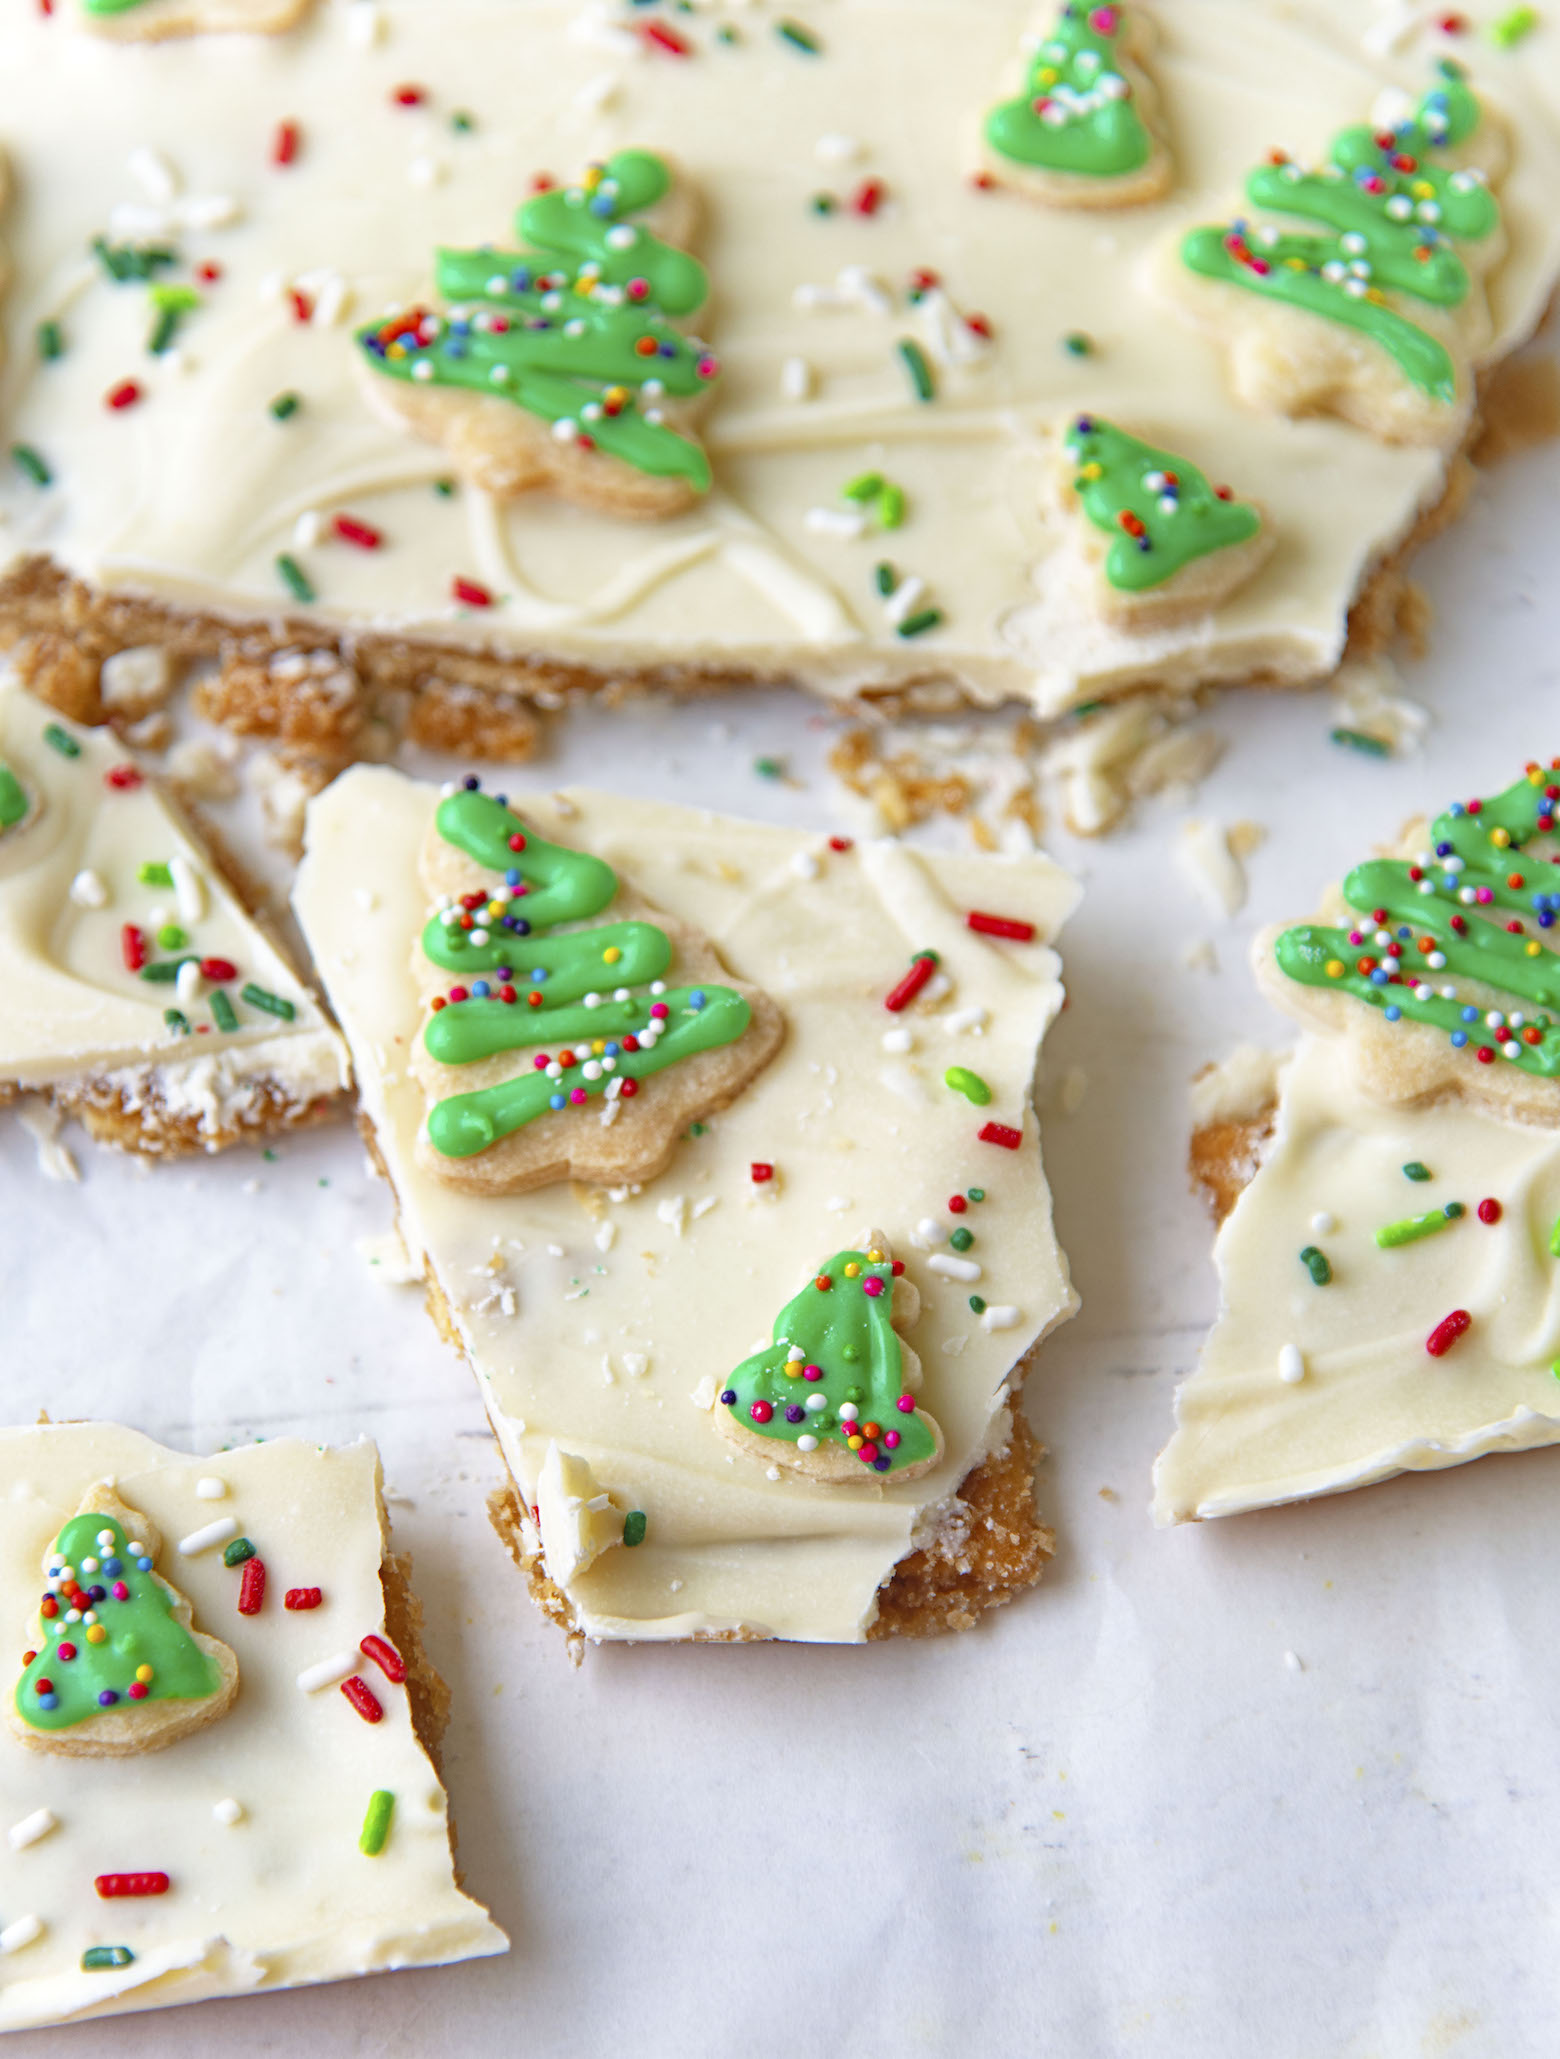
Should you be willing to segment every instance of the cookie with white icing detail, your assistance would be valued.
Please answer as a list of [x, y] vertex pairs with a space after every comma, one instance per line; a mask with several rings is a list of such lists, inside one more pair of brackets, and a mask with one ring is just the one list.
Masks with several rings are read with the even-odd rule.
[[56, 1537], [44, 1561], [45, 1586], [23, 1671], [4, 1712], [12, 1735], [31, 1750], [78, 1757], [126, 1757], [170, 1747], [226, 1715], [239, 1689], [238, 1661], [230, 1646], [193, 1628], [191, 1601], [153, 1568], [162, 1547], [157, 1525], [122, 1502], [109, 1484], [95, 1485]]
[[1255, 504], [1238, 499], [1229, 487], [1216, 486], [1188, 459], [1144, 441], [1096, 415], [1078, 415], [1060, 438], [1054, 481], [1057, 496], [1069, 521], [1070, 538], [1103, 619], [1120, 630], [1154, 630], [1212, 612], [1256, 574], [1273, 549], [1272, 530]]
[[941, 1429], [914, 1399], [922, 1377], [921, 1362], [907, 1340], [920, 1312], [920, 1294], [880, 1231], [869, 1230], [858, 1248], [835, 1252], [775, 1320], [773, 1342], [737, 1365], [720, 1392], [714, 1420], [722, 1433], [765, 1464], [778, 1464], [818, 1482], [859, 1485], [868, 1474], [899, 1481], [914, 1480], [938, 1465], [945, 1447]]
[[605, 860], [541, 838], [506, 803], [470, 780], [441, 799], [424, 849], [423, 880], [436, 904], [417, 945], [417, 970], [429, 1011], [411, 1063], [428, 1102], [421, 1161], [447, 1184], [489, 1194], [518, 1194], [568, 1178], [607, 1186], [652, 1179], [665, 1169], [687, 1127], [731, 1103], [772, 1058], [785, 1035], [780, 1009], [755, 986], [731, 980], [709, 940], [631, 895]]
[[1251, 215], [1193, 229], [1160, 254], [1156, 277], [1161, 290], [1226, 351], [1234, 393], [1254, 409], [1286, 415], [1335, 414], [1389, 443], [1447, 445], [1463, 435], [1473, 405], [1471, 362], [1490, 337], [1485, 281], [1504, 253], [1506, 237], [1496, 190], [1509, 154], [1505, 129], [1456, 64], [1443, 59], [1434, 86], [1389, 120], [1354, 124], [1335, 134], [1322, 165], [1311, 171], [1278, 150], [1245, 181]]
[[691, 201], [664, 157], [626, 149], [589, 168], [578, 183], [535, 193], [517, 212], [518, 249], [442, 249], [436, 263], [437, 306], [417, 306], [360, 329], [357, 340], [368, 398], [377, 413], [444, 447], [465, 480], [500, 499], [548, 488], [574, 504], [630, 518], [663, 518], [690, 507], [710, 489], [710, 463], [691, 429], [720, 369], [708, 348], [677, 325], [696, 315], [709, 295], [705, 269], [682, 246], [694, 223]]
[[1509, 1121], [1560, 1126], [1560, 951], [1555, 942], [1560, 893], [1549, 892], [1551, 857], [1559, 852], [1560, 760], [1529, 766], [1522, 778], [1492, 798], [1454, 802], [1431, 822], [1411, 823], [1399, 845], [1353, 868], [1316, 922], [1268, 930], [1257, 942], [1256, 961], [1261, 986], [1275, 1005], [1307, 1028], [1348, 1040], [1361, 1090], [1389, 1104], [1417, 1105], [1459, 1099]]
[[1141, 8], [1068, 0], [1047, 30], [1030, 39], [1019, 93], [988, 111], [981, 126], [981, 165], [986, 178], [1052, 207], [1094, 209], [1133, 207], [1157, 200], [1170, 188], [1173, 168], [1154, 85], [1146, 67], [1154, 38]]
[[95, 33], [118, 40], [152, 42], [212, 33], [282, 34], [297, 25], [309, 10], [314, 0], [79, 0], [79, 19]]

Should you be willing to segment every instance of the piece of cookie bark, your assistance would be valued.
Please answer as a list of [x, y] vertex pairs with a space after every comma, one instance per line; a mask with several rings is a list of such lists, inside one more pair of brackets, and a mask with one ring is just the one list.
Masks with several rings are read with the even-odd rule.
[[1443, 59], [1436, 84], [1410, 108], [1386, 121], [1352, 125], [1335, 135], [1321, 169], [1307, 170], [1280, 151], [1248, 176], [1245, 194], [1259, 216], [1309, 224], [1303, 228], [1247, 218], [1191, 230], [1160, 274], [1170, 294], [1227, 349], [1234, 391], [1248, 405], [1290, 416], [1330, 411], [1389, 442], [1447, 444], [1463, 436], [1473, 404], [1470, 363], [1489, 341], [1490, 319], [1483, 281], [1507, 248], [1501, 206], [1494, 190], [1509, 157], [1505, 129], [1455, 62]]
[[1211, 613], [1258, 571], [1273, 549], [1273, 533], [1258, 509], [1225, 486], [1215, 487], [1190, 460], [1145, 442], [1098, 416], [1078, 415], [1062, 439], [1057, 485], [1073, 520], [1076, 545], [1103, 619], [1120, 629], [1142, 632]]
[[1560, 768], [1537, 765], [1494, 801], [1457, 803], [1403, 850], [1355, 869], [1324, 921], [1266, 934], [1256, 948], [1262, 988], [1305, 1027], [1297, 1049], [1276, 1065], [1245, 1053], [1200, 1084], [1193, 1174], [1224, 1216], [1215, 1249], [1221, 1284], [1221, 1316], [1176, 1403], [1176, 1432], [1155, 1466], [1155, 1519], [1166, 1524], [1336, 1492], [1409, 1470], [1438, 1470], [1488, 1453], [1559, 1442], [1560, 1093], [1553, 1063], [1560, 1044], [1560, 982], [1545, 984], [1555, 910], [1545, 885], [1560, 794]]
[[0, 1731], [0, 1798], [10, 1842], [0, 2029], [19, 2029], [356, 1976], [369, 1969], [447, 1963], [504, 1951], [507, 1940], [454, 1880], [449, 1813], [435, 1764], [448, 1693], [424, 1657], [408, 1562], [391, 1555], [376, 1452], [367, 1442], [335, 1450], [284, 1438], [194, 1459], [117, 1425], [51, 1424], [0, 1431], [0, 1570], [27, 1646]]
[[[1036, 1579], [1049, 1545], [1033, 1509], [1034, 1444], [1015, 1402], [1035, 1346], [1076, 1305], [1053, 1234], [1031, 1098], [1036, 1049], [1062, 998], [1053, 943], [1077, 890], [1046, 858], [953, 857], [788, 831], [600, 792], [510, 794], [515, 833], [572, 854], [628, 879], [670, 937], [704, 937], [732, 991], [768, 997], [784, 1019], [784, 1041], [720, 1110], [686, 1122], [663, 1169], [647, 1177], [496, 1194], [453, 1186], [426, 1158], [427, 1095], [410, 1057], [427, 1022], [425, 967], [411, 947], [427, 914], [428, 833], [454, 798], [389, 771], [356, 768], [313, 801], [295, 906], [356, 1058], [364, 1118], [437, 1323], [475, 1371], [512, 1480], [497, 1515], [545, 1611], [572, 1633], [595, 1639], [778, 1637], [834, 1641], [965, 1626]], [[574, 1051], [548, 1093], [586, 1096], [548, 1115], [612, 1141], [606, 1073], [575, 1090], [570, 1079], [633, 1033], [589, 1036]], [[564, 975], [509, 931], [516, 1010]], [[559, 939], [594, 953], [613, 947], [589, 916]], [[633, 1110], [674, 1087], [676, 1064], [646, 1079]], [[881, 1226], [847, 1249], [851, 1219]], [[443, 1022], [480, 998], [469, 993], [434, 1015]], [[828, 1424], [793, 1431], [790, 1407]], [[496, 923], [490, 903], [462, 912]]]
[[411, 1062], [429, 1100], [422, 1163], [447, 1183], [485, 1194], [525, 1192], [569, 1177], [613, 1185], [652, 1179], [667, 1167], [682, 1133], [738, 1096], [781, 1044], [785, 1023], [773, 1000], [750, 985], [730, 982], [709, 940], [633, 898], [610, 865], [531, 831], [502, 795], [484, 794], [474, 776], [442, 798], [428, 836], [421, 871], [436, 907], [420, 931], [420, 971], [428, 1015]]
[[38, 1092], [104, 1142], [153, 1158], [218, 1149], [320, 1119], [330, 1113], [351, 1080], [345, 1047], [319, 1005], [230, 887], [210, 854], [168, 796], [124, 755], [112, 734], [67, 723], [13, 684], [0, 687], [0, 983], [7, 999], [0, 1015], [0, 1096]]
[[154, 42], [209, 33], [281, 34], [294, 27], [307, 13], [314, 0], [78, 0], [80, 19], [97, 34], [128, 42]]
[[441, 308], [417, 307], [359, 330], [369, 396], [378, 411], [446, 449], [459, 472], [475, 486], [502, 499], [546, 486], [579, 505], [622, 516], [656, 518], [682, 511], [711, 487], [708, 459], [689, 429], [719, 370], [707, 346], [674, 325], [695, 315], [709, 295], [703, 267], [671, 238], [686, 234], [691, 211], [665, 159], [643, 150], [624, 150], [589, 168], [578, 182], [536, 193], [517, 211], [518, 251], [441, 249], [435, 270]]
[[1030, 42], [1021, 94], [991, 109], [982, 123], [982, 167], [989, 178], [1050, 206], [1069, 208], [1122, 208], [1157, 200], [1171, 185], [1172, 165], [1152, 84], [1145, 68], [1151, 35], [1141, 8], [1068, 0], [1042, 34]]

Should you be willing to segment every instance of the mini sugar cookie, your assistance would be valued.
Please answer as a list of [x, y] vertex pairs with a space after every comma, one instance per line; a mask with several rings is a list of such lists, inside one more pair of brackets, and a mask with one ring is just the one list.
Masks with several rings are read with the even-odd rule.
[[[771, 1058], [785, 1034], [780, 1010], [758, 988], [729, 981], [709, 941], [622, 893], [616, 871], [598, 858], [546, 841], [473, 778], [441, 801], [426, 846], [423, 879], [440, 904], [422, 929], [419, 957], [431, 1013], [412, 1058], [429, 1101], [422, 1162], [446, 1182], [489, 1194], [518, 1193], [568, 1178], [611, 1184], [651, 1179], [665, 1169], [683, 1132], [734, 1099]], [[622, 919], [596, 923], [609, 908]]]
[[1223, 486], [1217, 488], [1187, 459], [1144, 442], [1097, 416], [1076, 416], [1062, 439], [1058, 484], [1064, 504], [1072, 514], [1075, 545], [1087, 566], [1101, 615], [1118, 628], [1151, 630], [1213, 610], [1253, 576], [1272, 551], [1273, 537], [1259, 510]]
[[1192, 1172], [1219, 1212], [1220, 1316], [1194, 1372], [1176, 1394], [1176, 1431], [1155, 1466], [1155, 1520], [1170, 1524], [1341, 1491], [1404, 1471], [1423, 1471], [1560, 1440], [1560, 1089], [1560, 981], [1549, 939], [1560, 900], [1545, 888], [1560, 796], [1560, 761], [1551, 761], [1491, 800], [1457, 803], [1390, 854], [1354, 869], [1322, 922], [1267, 933], [1255, 953], [1264, 993], [1304, 1026], [1298, 1047], [1280, 1057], [1242, 1050], [1197, 1083]]
[[937, 1466], [944, 1448], [940, 1427], [915, 1402], [922, 1366], [906, 1339], [920, 1313], [920, 1295], [881, 1233], [872, 1230], [859, 1248], [836, 1252], [776, 1318], [773, 1344], [746, 1359], [731, 1373], [714, 1418], [722, 1433], [757, 1456], [822, 1482], [860, 1484], [865, 1469], [901, 1482], [917, 1478]]
[[238, 1662], [230, 1646], [192, 1627], [190, 1600], [154, 1568], [163, 1545], [156, 1524], [123, 1503], [109, 1485], [98, 1483], [58, 1533], [44, 1563], [45, 1592], [36, 1616], [36, 1649], [24, 1655], [24, 1671], [4, 1712], [13, 1735], [30, 1749], [79, 1757], [121, 1757], [165, 1749], [226, 1714], [239, 1690]]
[[295, 26], [309, 10], [313, 0], [79, 0], [80, 18], [98, 34], [125, 41], [155, 41], [211, 33], [281, 34]]
[[[430, 1310], [477, 1380], [510, 1478], [491, 1504], [495, 1524], [549, 1619], [574, 1636], [608, 1641], [705, 1637], [854, 1641], [966, 1628], [1038, 1579], [1050, 1548], [1033, 1486], [1036, 1445], [1015, 1398], [1040, 1341], [1076, 1305], [1056, 1246], [1032, 1096], [1037, 1047], [1061, 1002], [1054, 943], [1077, 889], [1046, 857], [950, 856], [892, 840], [856, 842], [585, 789], [510, 796], [451, 793], [381, 768], [353, 768], [311, 804], [295, 908], [352, 1048], [371, 1148], [396, 1195], [399, 1229]], [[429, 959], [411, 946], [428, 914], [429, 881], [452, 898], [439, 933], [479, 962], [442, 975], [432, 1025], [490, 1019], [520, 1046], [553, 1014], [539, 1070], [523, 1047], [500, 1096], [521, 1088], [565, 1104], [542, 1115], [571, 1150], [608, 1144], [708, 1058], [702, 1053], [643, 1076], [642, 1092], [608, 1099], [640, 1033], [579, 998], [613, 948], [626, 1007], [656, 998], [646, 984], [669, 943], [666, 1053], [714, 1005], [718, 984], [753, 1006], [753, 1026], [728, 1047], [738, 1057], [778, 998], [785, 1037], [722, 1108], [690, 1120], [691, 1104], [662, 1170], [536, 1191], [451, 1183], [429, 1154]], [[707, 1009], [685, 1006], [690, 938], [720, 961], [700, 966]]]
[[44, 1424], [0, 1429], [0, 1584], [29, 1648], [0, 1727], [0, 1823], [7, 1831], [0, 2032], [308, 1985], [398, 1967], [447, 1964], [505, 1951], [506, 1938], [455, 1882], [449, 1805], [434, 1764], [450, 1696], [424, 1655], [408, 1560], [393, 1555], [376, 1450], [366, 1440], [338, 1449], [283, 1437], [192, 1457], [113, 1423]]
[[1031, 41], [1022, 93], [988, 112], [982, 126], [982, 162], [986, 176], [1047, 205], [1068, 208], [1122, 208], [1157, 200], [1171, 185], [1172, 163], [1162, 130], [1154, 87], [1144, 67], [1152, 39], [1141, 8], [1068, 0], [1046, 32]]
[[1336, 134], [1323, 167], [1309, 172], [1280, 151], [1249, 175], [1245, 192], [1255, 210], [1314, 225], [1300, 229], [1247, 218], [1191, 230], [1158, 273], [1166, 292], [1227, 349], [1234, 391], [1250, 406], [1282, 414], [1335, 413], [1388, 442], [1443, 444], [1461, 435], [1472, 407], [1470, 360], [1488, 341], [1490, 321], [1483, 282], [1506, 248], [1501, 209], [1492, 186], [1506, 168], [1505, 131], [1452, 60], [1440, 61], [1438, 81], [1407, 115], [1384, 126], [1356, 124]]
[[346, 1050], [320, 1006], [240, 900], [171, 798], [126, 757], [112, 731], [68, 723], [14, 684], [0, 684], [0, 1069], [0, 1099], [39, 1092], [102, 1141], [153, 1159], [217, 1149], [323, 1119], [350, 1083]]
[[710, 488], [709, 460], [689, 430], [719, 368], [706, 346], [674, 325], [696, 314], [709, 294], [705, 271], [676, 241], [687, 234], [692, 209], [663, 157], [626, 149], [589, 168], [580, 182], [533, 195], [517, 212], [521, 250], [440, 250], [435, 274], [443, 310], [418, 307], [358, 331], [369, 395], [377, 410], [445, 448], [461, 473], [476, 486], [503, 499], [547, 486], [581, 506], [632, 517], [662, 518], [688, 507]]
[[1352, 869], [1320, 922], [1269, 930], [1258, 942], [1256, 962], [1262, 989], [1273, 1002], [1305, 1027], [1347, 1041], [1362, 1090], [1387, 1103], [1414, 1105], [1455, 1098], [1511, 1121], [1560, 1126], [1560, 957], [1553, 939], [1560, 894], [1548, 891], [1550, 857], [1560, 848], [1555, 811], [1560, 802], [1560, 760], [1529, 766], [1523, 777], [1493, 798], [1454, 802], [1431, 823], [1412, 823], [1398, 847]]

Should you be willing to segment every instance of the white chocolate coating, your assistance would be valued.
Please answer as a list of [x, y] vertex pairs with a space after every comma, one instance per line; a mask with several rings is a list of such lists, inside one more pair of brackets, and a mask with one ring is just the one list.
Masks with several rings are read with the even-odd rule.
[[[1221, 350], [1151, 298], [1153, 258], [1184, 226], [1238, 212], [1244, 174], [1276, 144], [1313, 158], [1387, 86], [1420, 91], [1443, 48], [1467, 61], [1512, 125], [1508, 252], [1492, 279], [1492, 360], [1533, 329], [1560, 270], [1560, 31], [1545, 23], [1511, 55], [1430, 34], [1372, 55], [1353, 0], [1184, 0], [1156, 10], [1156, 74], [1177, 171], [1165, 202], [1104, 215], [1045, 209], [970, 185], [979, 117], [1006, 89], [1030, 0], [837, 0], [809, 57], [782, 41], [766, 8], [736, 10], [740, 42], [719, 45], [708, 11], [678, 20], [695, 53], [682, 60], [646, 45], [625, 13], [552, 0], [384, 0], [376, 41], [353, 31], [362, 10], [330, 0], [289, 35], [122, 47], [20, 6], [0, 22], [0, 66], [29, 85], [7, 108], [4, 138], [27, 198], [6, 226], [16, 261], [2, 397], [12, 433], [42, 450], [61, 483], [42, 493], [20, 476], [3, 484], [11, 549], [43, 550], [100, 585], [248, 619], [291, 607], [273, 560], [294, 549], [330, 622], [615, 666], [712, 666], [793, 678], [826, 695], [924, 678], [951, 681], [976, 701], [1026, 697], [1047, 712], [1135, 685], [1323, 677], [1340, 657], [1348, 607], [1362, 580], [1442, 492], [1442, 453], [1387, 447], [1337, 420], [1288, 421], [1243, 410], [1229, 395]], [[726, 367], [704, 427], [717, 481], [707, 503], [663, 525], [624, 524], [533, 495], [503, 506], [476, 492], [436, 497], [446, 457], [381, 423], [363, 400], [350, 326], [428, 294], [435, 245], [503, 241], [538, 168], [569, 178], [592, 156], [629, 144], [666, 149], [693, 184], [713, 297], [698, 321]], [[1104, 628], [1043, 488], [1058, 427], [1091, 408], [1188, 457], [1266, 509], [1278, 540], [1268, 565], [1213, 616], [1143, 636]], [[190, 259], [224, 267], [166, 357], [149, 357], [146, 289], [109, 284], [85, 252], [94, 234], [176, 238]], [[902, 484], [912, 512], [903, 530], [848, 539], [808, 521], [868, 466]], [[882, 557], [925, 581], [945, 625], [907, 643], [874, 593], [872, 566]], [[345, 511], [384, 530], [382, 550], [294, 543], [298, 522]], [[940, 391], [932, 405], [915, 401], [894, 345], [907, 335], [927, 345]], [[486, 583], [502, 605], [464, 614], [450, 599], [455, 575]], [[68, 355], [42, 365], [30, 340], [41, 318], [63, 322]], [[947, 294], [910, 307], [905, 288], [917, 267], [939, 272]], [[300, 125], [296, 161], [273, 167], [270, 138], [283, 119]], [[140, 406], [113, 413], [102, 396], [129, 376], [146, 389]], [[884, 181], [887, 202], [869, 218], [849, 204], [866, 177]], [[984, 350], [956, 313], [984, 313], [995, 340]], [[266, 411], [288, 389], [304, 403], [285, 424]], [[407, 80], [429, 89], [420, 108], [390, 103]], [[295, 320], [287, 286], [311, 296], [313, 320]], [[1062, 348], [1071, 330], [1095, 339], [1085, 359]], [[820, 188], [841, 198], [828, 218], [809, 205]], [[458, 107], [477, 118], [469, 136], [449, 128]], [[67, 123], [93, 150], [61, 148]]]
[[[407, 1251], [435, 1277], [479, 1381], [505, 1457], [529, 1505], [551, 1448], [590, 1467], [554, 1505], [606, 1496], [648, 1518], [643, 1545], [605, 1549], [572, 1518], [547, 1559], [581, 1629], [594, 1638], [672, 1638], [737, 1629], [813, 1641], [854, 1641], [872, 1624], [878, 1587], [974, 1465], [1006, 1440], [1008, 1376], [1027, 1349], [1077, 1306], [1055, 1238], [1029, 1094], [1037, 1048], [1062, 999], [1053, 940], [1076, 904], [1077, 887], [1046, 858], [937, 857], [885, 842], [834, 853], [825, 839], [587, 790], [510, 797], [541, 835], [603, 856], [657, 907], [705, 932], [733, 973], [764, 988], [787, 1013], [786, 1043], [752, 1085], [642, 1191], [561, 1189], [486, 1201], [442, 1186], [415, 1163], [424, 1100], [405, 1058], [422, 1021], [412, 948], [428, 910], [417, 863], [437, 791], [385, 770], [357, 768], [313, 801], [295, 905], [353, 1053], [361, 1097], [397, 1193]], [[926, 1374], [918, 1396], [945, 1432], [945, 1462], [918, 1481], [820, 1485], [733, 1447], [707, 1418], [721, 1386], [825, 1259], [877, 1224], [923, 1295], [912, 1340]], [[954, 1224], [946, 1199], [974, 1185], [987, 1194], [961, 1218], [974, 1232], [984, 1294], [1014, 1319], [996, 1334], [968, 1307], [969, 1287], [926, 1267]], [[940, 951], [947, 993], [894, 1017], [882, 1005], [917, 948]], [[995, 943], [964, 926], [970, 908], [1033, 922], [1035, 942]], [[975, 1068], [992, 1087], [991, 1105], [976, 1109], [942, 1084], [950, 1064]], [[1024, 1129], [1015, 1152], [977, 1140], [988, 1118]], [[944, 1022], [975, 1002], [990, 1018], [980, 1035]], [[885, 1055], [880, 1039], [896, 1023], [912, 1035], [908, 1053]], [[371, 880], [376, 901], [365, 911], [352, 889]], [[773, 1164], [774, 1180], [754, 1183], [753, 1162]]]

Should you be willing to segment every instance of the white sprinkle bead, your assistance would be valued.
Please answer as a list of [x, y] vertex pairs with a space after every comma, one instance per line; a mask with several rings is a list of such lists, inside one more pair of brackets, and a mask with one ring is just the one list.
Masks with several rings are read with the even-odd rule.
[[1311, 1218], [1310, 1227], [1315, 1235], [1329, 1235], [1336, 1227], [1336, 1218], [1329, 1212], [1324, 1210], [1317, 1213]]
[[238, 1528], [236, 1519], [231, 1516], [225, 1516], [191, 1533], [180, 1541], [177, 1548], [181, 1556], [194, 1556], [235, 1536]]
[[36, 1914], [26, 1914], [0, 1929], [0, 1953], [9, 1954], [30, 1945], [43, 1935], [45, 1926], [42, 1920]]
[[57, 1827], [58, 1820], [49, 1808], [40, 1808], [12, 1825], [8, 1833], [8, 1840], [12, 1851], [20, 1851], [42, 1839]]
[[301, 1671], [297, 1676], [297, 1686], [306, 1693], [313, 1693], [324, 1687], [337, 1684], [346, 1679], [355, 1669], [359, 1659], [354, 1651], [337, 1653]]
[[1299, 1384], [1305, 1377], [1306, 1369], [1303, 1357], [1298, 1347], [1292, 1343], [1286, 1343], [1280, 1350], [1278, 1357], [1278, 1370], [1280, 1379], [1287, 1384]]
[[241, 1804], [234, 1798], [224, 1798], [215, 1803], [212, 1811], [214, 1820], [225, 1826], [233, 1826], [243, 1819], [245, 1813]]
[[796, 1443], [797, 1450], [801, 1452], [812, 1452], [818, 1448], [818, 1438], [808, 1432], [798, 1436]]
[[1017, 1307], [1010, 1305], [990, 1305], [981, 1316], [982, 1327], [989, 1332], [1004, 1331], [1018, 1326], [1022, 1319], [1022, 1313]]
[[221, 1500], [227, 1496], [227, 1483], [217, 1476], [205, 1476], [197, 1480], [195, 1490], [196, 1497], [203, 1500]]
[[806, 401], [812, 395], [814, 381], [812, 368], [804, 357], [793, 355], [783, 360], [780, 376], [780, 390], [782, 398], [794, 402]]
[[967, 1283], [978, 1281], [982, 1276], [982, 1266], [975, 1261], [945, 1253], [936, 1253], [927, 1260], [929, 1269], [952, 1279]]
[[73, 878], [69, 891], [70, 900], [77, 906], [96, 909], [106, 906], [109, 898], [108, 889], [98, 873], [90, 868], [83, 868]]
[[846, 1403], [840, 1406], [839, 1415], [842, 1422], [855, 1422], [859, 1416], [859, 1409], [856, 1404]]

